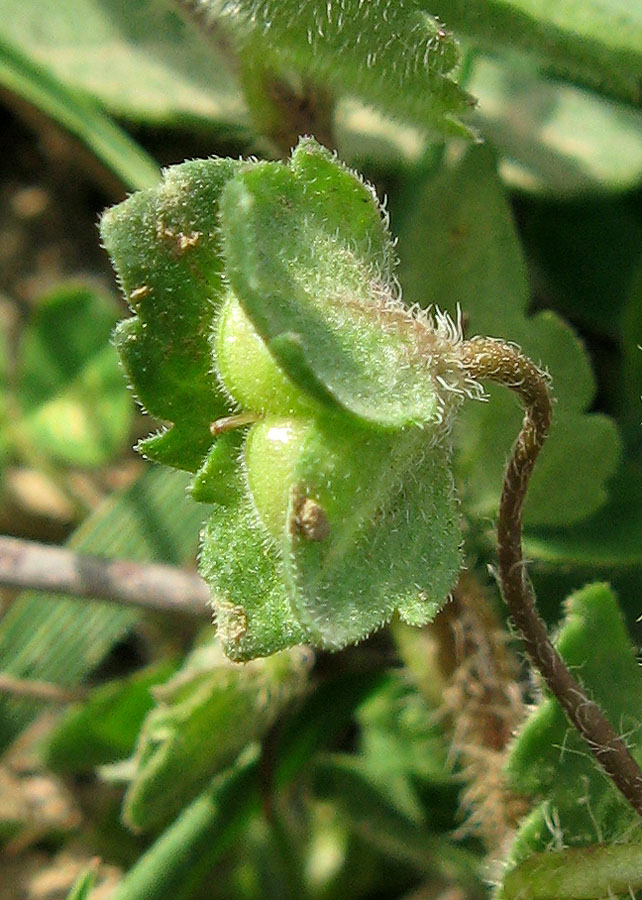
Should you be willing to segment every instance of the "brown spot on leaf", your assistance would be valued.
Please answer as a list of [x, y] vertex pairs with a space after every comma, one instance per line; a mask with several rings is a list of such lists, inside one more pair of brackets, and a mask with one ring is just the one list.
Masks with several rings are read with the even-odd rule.
[[294, 528], [306, 539], [312, 541], [324, 541], [330, 533], [330, 525], [325, 510], [316, 500], [306, 496], [302, 495], [294, 497]]
[[176, 236], [179, 249], [182, 252], [195, 246], [199, 241], [202, 235], [202, 233], [198, 231], [193, 231], [188, 234], [181, 232], [179, 232]]
[[221, 639], [224, 644], [238, 644], [247, 632], [248, 624], [247, 615], [245, 610], [241, 605], [221, 604], [219, 607], [217, 625]]
[[183, 253], [197, 245], [202, 236], [202, 232], [195, 230], [188, 233], [181, 231], [177, 231], [173, 228], [166, 225], [160, 218], [156, 224], [156, 233], [159, 240], [170, 243], [172, 251], [178, 255]]
[[134, 302], [146, 296], [151, 290], [149, 285], [145, 284], [131, 291], [130, 296], [130, 300]]

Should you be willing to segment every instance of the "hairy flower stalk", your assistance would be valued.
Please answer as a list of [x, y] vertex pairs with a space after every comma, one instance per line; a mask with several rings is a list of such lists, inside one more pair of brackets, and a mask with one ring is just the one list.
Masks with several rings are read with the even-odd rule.
[[568, 719], [583, 737], [596, 760], [638, 814], [642, 815], [642, 772], [622, 739], [615, 731], [599, 707], [586, 693], [552, 645], [545, 625], [537, 613], [533, 589], [527, 574], [522, 549], [522, 513], [529, 481], [536, 459], [549, 432], [552, 416], [552, 406], [548, 377], [515, 347], [500, 340], [478, 337], [461, 344], [462, 363], [474, 378], [487, 379], [500, 383], [517, 393], [525, 406], [523, 423], [506, 470], [498, 517], [498, 549], [500, 585], [512, 618], [521, 635], [530, 658], [561, 705]]

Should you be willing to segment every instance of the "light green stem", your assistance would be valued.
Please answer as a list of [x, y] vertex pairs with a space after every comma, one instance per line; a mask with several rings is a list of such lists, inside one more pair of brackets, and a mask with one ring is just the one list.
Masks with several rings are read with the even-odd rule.
[[210, 788], [192, 802], [153, 844], [126, 875], [110, 900], [180, 900], [191, 896], [207, 877], [211, 877], [215, 866], [223, 853], [230, 847], [251, 814], [259, 808], [258, 776], [256, 762], [252, 760], [229, 773], [217, 777]]

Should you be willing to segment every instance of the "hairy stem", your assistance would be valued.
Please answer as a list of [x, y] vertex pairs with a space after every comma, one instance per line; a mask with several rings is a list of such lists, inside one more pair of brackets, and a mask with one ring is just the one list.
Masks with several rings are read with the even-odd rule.
[[534, 593], [527, 574], [522, 549], [522, 528], [523, 508], [529, 481], [536, 459], [549, 431], [552, 417], [552, 406], [548, 377], [514, 346], [490, 338], [474, 338], [463, 343], [461, 348], [464, 367], [476, 378], [493, 380], [516, 392], [524, 404], [525, 415], [505, 473], [498, 520], [498, 552], [500, 585], [511, 616], [520, 633], [530, 658], [561, 705], [568, 719], [584, 738], [596, 760], [634, 809], [642, 816], [642, 772], [622, 739], [615, 731], [600, 708], [572, 675], [550, 641], [546, 627], [537, 612]]
[[173, 0], [173, 5], [182, 16], [193, 23], [215, 47], [218, 54], [224, 58], [228, 66], [239, 78], [254, 127], [258, 133], [266, 137], [281, 157], [287, 159], [301, 135], [311, 135], [331, 150], [336, 146], [333, 126], [334, 98], [322, 83], [289, 78], [285, 73], [276, 69], [271, 61], [267, 62], [264, 46], [250, 39], [235, 40], [206, 5], [195, 0]]
[[110, 560], [79, 554], [73, 551], [9, 537], [0, 537], [0, 586], [41, 590], [75, 596], [102, 599], [164, 612], [172, 611], [195, 615], [209, 615], [209, 589], [199, 576], [170, 566], [158, 564], [144, 564], [122, 560]]

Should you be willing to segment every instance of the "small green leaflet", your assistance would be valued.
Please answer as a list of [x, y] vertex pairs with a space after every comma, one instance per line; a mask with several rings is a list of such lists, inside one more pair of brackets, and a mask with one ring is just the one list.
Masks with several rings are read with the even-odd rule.
[[448, 29], [413, 0], [401, 3], [396, 0], [242, 0], [201, 0], [199, 5], [226, 28], [236, 40], [241, 52], [260, 53], [276, 71], [294, 70], [304, 78], [318, 82], [339, 95], [352, 95], [396, 119], [401, 118], [442, 135], [472, 136], [473, 132], [458, 117], [472, 107], [475, 100], [456, 83], [460, 56], [458, 42]]

